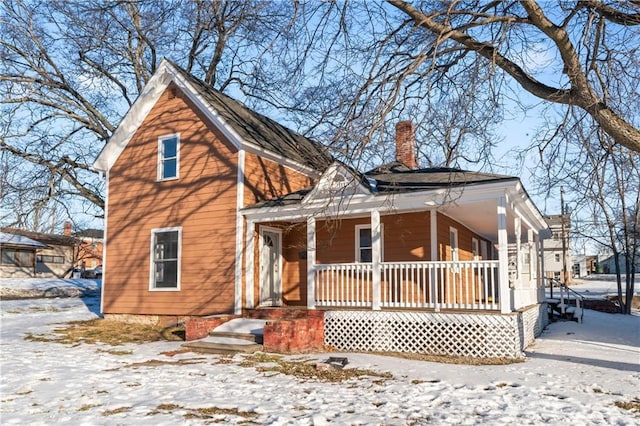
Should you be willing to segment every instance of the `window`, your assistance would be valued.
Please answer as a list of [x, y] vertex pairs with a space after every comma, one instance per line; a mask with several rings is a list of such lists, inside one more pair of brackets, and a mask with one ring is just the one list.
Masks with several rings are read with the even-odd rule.
[[554, 256], [555, 258], [555, 262], [560, 262], [561, 259], [559, 258], [561, 258], [560, 254], [556, 253]]
[[3, 248], [2, 250], [1, 263], [4, 265], [10, 265], [18, 267], [34, 267], [34, 252], [30, 250]]
[[179, 290], [180, 263], [181, 243], [181, 228], [164, 228], [152, 230], [151, 245], [150, 289], [171, 290]]
[[[372, 240], [371, 225], [356, 225], [356, 262], [371, 263], [373, 258], [372, 245]], [[383, 242], [383, 227], [381, 223], [381, 256], [382, 258]]]
[[51, 263], [60, 264], [64, 263], [64, 257], [62, 256], [46, 255], [37, 255], [36, 258], [37, 263]]
[[483, 240], [481, 242], [481, 255], [483, 260], [488, 260], [489, 258], [488, 253], [488, 249], [487, 242]]
[[178, 162], [179, 158], [179, 135], [172, 135], [171, 136], [161, 137], [159, 140], [158, 157], [158, 180], [169, 180], [178, 178], [179, 164]]
[[458, 231], [456, 228], [450, 227], [450, 261], [459, 261], [458, 246]]
[[479, 242], [476, 238], [472, 238], [472, 241], [471, 241], [473, 260], [478, 260], [480, 259], [479, 248]]

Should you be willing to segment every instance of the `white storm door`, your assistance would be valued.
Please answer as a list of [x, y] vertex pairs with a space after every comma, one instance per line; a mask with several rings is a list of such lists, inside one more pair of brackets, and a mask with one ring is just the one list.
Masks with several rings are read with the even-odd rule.
[[260, 233], [260, 305], [267, 306], [280, 306], [282, 302], [281, 245], [281, 233], [279, 229], [261, 227]]

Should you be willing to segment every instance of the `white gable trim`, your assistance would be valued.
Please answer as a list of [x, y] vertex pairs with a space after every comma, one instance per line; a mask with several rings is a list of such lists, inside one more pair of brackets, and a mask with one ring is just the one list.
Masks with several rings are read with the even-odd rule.
[[244, 149], [256, 155], [269, 159], [293, 170], [314, 178], [318, 177], [319, 173], [311, 168], [243, 140], [238, 134], [224, 119], [217, 111], [208, 104], [193, 86], [169, 61], [163, 59], [158, 68], [146, 85], [111, 137], [94, 163], [93, 167], [100, 171], [106, 171], [111, 168], [162, 94], [172, 81], [186, 94], [188, 98], [231, 143], [238, 150]]
[[174, 73], [169, 68], [169, 63], [163, 60], [156, 72], [147, 83], [144, 88], [119, 125], [95, 161], [93, 167], [97, 170], [105, 172], [111, 169], [113, 165], [157, 101], [174, 77]]
[[371, 191], [360, 181], [360, 177], [350, 169], [344, 165], [338, 162], [333, 162], [321, 176], [319, 180], [312, 190], [302, 199], [302, 204], [305, 205], [333, 200], [337, 200], [357, 196], [367, 196], [371, 195]]

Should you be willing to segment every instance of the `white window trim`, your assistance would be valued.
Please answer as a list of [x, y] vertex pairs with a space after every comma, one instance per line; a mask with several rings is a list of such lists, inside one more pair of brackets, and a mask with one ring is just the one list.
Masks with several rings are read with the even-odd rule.
[[[371, 263], [369, 262], [362, 262], [361, 257], [361, 250], [359, 237], [361, 229], [372, 229], [371, 224], [362, 224], [358, 225], [355, 225], [355, 263]], [[384, 224], [380, 223], [380, 257], [381, 257], [380, 261], [383, 262], [384, 260]], [[371, 247], [372, 251], [373, 254], [373, 247]], [[372, 237], [373, 240], [373, 234]]]
[[[158, 292], [176, 292], [181, 290], [181, 280], [182, 236], [182, 227], [168, 227], [166, 228], [154, 228], [151, 230], [150, 245], [149, 282], [149, 291]], [[159, 288], [154, 287], [155, 283], [154, 252], [155, 254], [154, 246], [155, 234], [165, 232], [172, 232], [174, 231], [178, 231], [178, 248], [177, 271], [177, 282], [175, 288], [169, 288], [165, 287]]]
[[[157, 181], [167, 181], [176, 180], [179, 178], [180, 162], [180, 146], [181, 144], [180, 133], [176, 133], [172, 134], [166, 135], [158, 137], [157, 164]], [[177, 138], [176, 147], [176, 176], [168, 178], [163, 178], [162, 174], [163, 168], [163, 160], [165, 159], [163, 155], [163, 141], [172, 138]]]

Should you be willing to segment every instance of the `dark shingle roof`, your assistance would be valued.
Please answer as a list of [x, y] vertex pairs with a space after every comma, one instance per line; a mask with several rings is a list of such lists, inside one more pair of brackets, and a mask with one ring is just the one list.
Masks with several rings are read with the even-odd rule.
[[246, 141], [264, 149], [316, 170], [322, 171], [331, 164], [332, 159], [323, 146], [283, 126], [271, 119], [248, 108], [241, 103], [230, 97], [207, 85], [172, 62], [172, 65], [188, 80], [208, 104], [213, 107], [236, 132]]
[[366, 178], [375, 179], [375, 185], [378, 192], [405, 192], [437, 188], [447, 188], [459, 186], [493, 182], [511, 180], [518, 180], [518, 177], [478, 172], [468, 171], [456, 168], [439, 167], [435, 168], [415, 169], [411, 169], [400, 162], [392, 162], [376, 168], [365, 173]]
[[297, 191], [277, 197], [272, 199], [261, 201], [250, 206], [250, 208], [273, 207], [277, 207], [291, 205], [300, 203], [307, 194], [313, 189], [310, 188]]

